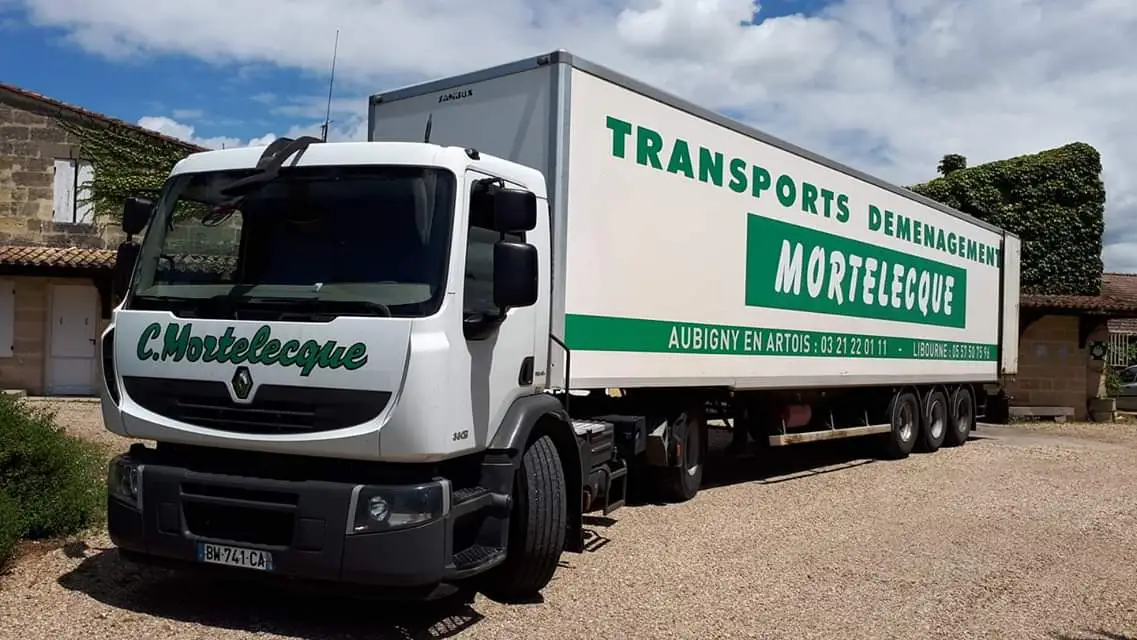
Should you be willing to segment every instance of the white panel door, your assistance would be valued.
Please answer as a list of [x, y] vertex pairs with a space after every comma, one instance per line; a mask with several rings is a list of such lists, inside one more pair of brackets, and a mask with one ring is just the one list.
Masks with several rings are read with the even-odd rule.
[[97, 289], [89, 285], [56, 285], [51, 287], [50, 347], [47, 392], [54, 395], [93, 395], [95, 391], [98, 309]]

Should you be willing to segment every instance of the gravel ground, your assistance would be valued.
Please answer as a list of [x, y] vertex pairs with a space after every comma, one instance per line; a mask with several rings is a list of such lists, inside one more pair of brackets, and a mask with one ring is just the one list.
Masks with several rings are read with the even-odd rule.
[[[587, 638], [1011, 638], [1137, 639], [1137, 425], [1071, 425], [983, 428], [967, 446], [897, 462], [871, 462], [862, 446], [791, 448], [760, 469], [754, 460], [717, 460], [704, 492], [686, 505], [629, 507], [613, 514], [614, 522], [593, 520], [600, 548], [582, 555], [568, 555], [541, 603], [505, 607], [479, 597], [470, 605], [458, 603], [396, 607], [176, 577], [159, 570], [134, 568], [120, 561], [104, 533], [23, 559], [0, 583], [0, 637], [24, 640], [76, 638], [211, 638]], [[59, 415], [71, 431], [123, 449], [127, 441], [102, 434], [96, 404], [64, 403]]]

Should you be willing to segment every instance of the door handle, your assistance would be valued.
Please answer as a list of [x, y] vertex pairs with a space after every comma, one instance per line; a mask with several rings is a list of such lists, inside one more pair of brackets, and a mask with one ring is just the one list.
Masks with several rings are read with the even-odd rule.
[[93, 338], [91, 338], [88, 340], [92, 343], [90, 344], [95, 344], [97, 343], [97, 339]]

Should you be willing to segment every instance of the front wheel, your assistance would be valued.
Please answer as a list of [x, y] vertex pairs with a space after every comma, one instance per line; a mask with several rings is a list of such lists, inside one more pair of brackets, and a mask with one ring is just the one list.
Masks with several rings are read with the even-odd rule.
[[556, 446], [548, 435], [543, 435], [531, 443], [524, 453], [514, 484], [514, 507], [511, 516], [507, 559], [487, 576], [482, 591], [490, 598], [503, 602], [527, 601], [536, 598], [553, 577], [565, 545], [567, 516], [566, 478]]

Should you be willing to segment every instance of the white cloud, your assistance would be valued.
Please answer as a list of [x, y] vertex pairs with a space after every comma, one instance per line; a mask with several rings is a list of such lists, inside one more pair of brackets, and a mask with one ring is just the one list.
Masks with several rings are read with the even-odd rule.
[[[327, 110], [327, 99], [312, 96], [296, 98], [291, 102], [271, 107], [270, 113], [287, 116], [304, 121], [280, 132], [268, 132], [260, 136], [249, 139], [242, 139], [230, 136], [204, 137], [197, 135], [197, 127], [182, 121], [200, 116], [200, 112], [192, 112], [188, 115], [183, 111], [175, 110], [171, 116], [144, 116], [136, 123], [142, 127], [210, 149], [266, 145], [281, 135], [294, 138], [305, 135], [320, 137]], [[367, 97], [333, 100], [328, 135], [328, 141], [364, 140], [366, 136]]]
[[[1137, 98], [1137, 59], [1128, 54], [1137, 25], [1137, 3], [1127, 0], [841, 0], [814, 16], [786, 16], [745, 27], [758, 6], [748, 0], [372, 0], [199, 0], [194, 3], [144, 3], [140, 0], [22, 0], [35, 23], [64, 29], [72, 40], [90, 51], [109, 56], [184, 54], [244, 70], [273, 65], [326, 74], [334, 30], [341, 29], [337, 74], [355, 94], [384, 90], [415, 80], [461, 72], [563, 47], [716, 109], [730, 112], [769, 132], [904, 185], [933, 177], [938, 159], [946, 153], [964, 153], [971, 164], [1036, 151], [1080, 139], [1102, 152], [1108, 195], [1106, 268], [1137, 271], [1137, 120], [1130, 115]], [[318, 101], [282, 102], [280, 96], [260, 95], [255, 99], [301, 121], [306, 131], [317, 132], [323, 111]], [[361, 137], [360, 113], [336, 118], [335, 136]], [[169, 117], [152, 124], [193, 137], [193, 128]]]
[[212, 137], [197, 137], [195, 127], [166, 116], [144, 116], [136, 122], [139, 126], [210, 149], [215, 149], [266, 144], [275, 137], [270, 134], [249, 140], [243, 140], [233, 137], [220, 136]]

